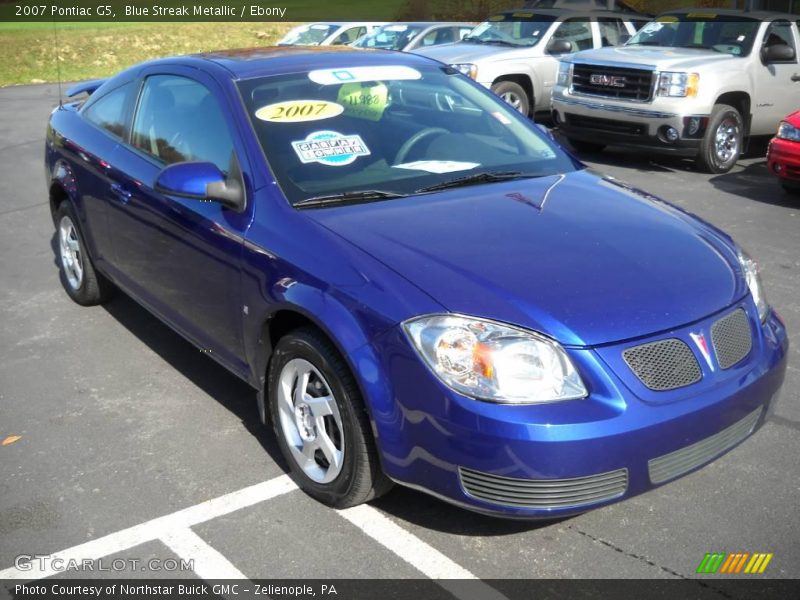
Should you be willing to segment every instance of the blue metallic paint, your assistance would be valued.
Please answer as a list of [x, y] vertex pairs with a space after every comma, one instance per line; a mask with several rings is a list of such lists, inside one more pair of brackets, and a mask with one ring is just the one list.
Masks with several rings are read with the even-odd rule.
[[[463, 466], [500, 475], [529, 478], [567, 478], [627, 467], [630, 483], [625, 498], [650, 489], [646, 461], [714, 434], [759, 406], [770, 408], [784, 377], [788, 344], [785, 329], [774, 312], [762, 327], [736, 258], [736, 248], [726, 234], [645, 193], [583, 170], [554, 183], [554, 178], [499, 183], [379, 203], [300, 211], [291, 207], [275, 183], [239, 99], [234, 79], [353, 64], [429, 64], [423, 57], [380, 52], [257, 49], [244, 54], [221, 54], [156, 61], [127, 71], [97, 87], [87, 104], [125, 83], [156, 73], [176, 73], [199, 80], [226, 106], [249, 201], [240, 215], [219, 205], [159, 194], [154, 188], [161, 166], [85, 120], [71, 105], [53, 111], [45, 156], [49, 183], [74, 203], [96, 267], [185, 337], [260, 390], [270, 349], [265, 332], [272, 316], [290, 310], [315, 323], [331, 338], [350, 366], [366, 400], [385, 471], [391, 478], [474, 510], [514, 517], [556, 516], [587, 509], [536, 510], [495, 505], [469, 496], [460, 485], [456, 468]], [[562, 342], [591, 393], [586, 399], [531, 406], [498, 405], [463, 397], [444, 386], [418, 357], [399, 324], [412, 316], [451, 311], [486, 317], [541, 331]], [[701, 361], [705, 380], [688, 388], [658, 393], [645, 389], [622, 363], [621, 351], [638, 340], [688, 336], [739, 305], [745, 308], [755, 333], [753, 352], [728, 372], [712, 371]]]

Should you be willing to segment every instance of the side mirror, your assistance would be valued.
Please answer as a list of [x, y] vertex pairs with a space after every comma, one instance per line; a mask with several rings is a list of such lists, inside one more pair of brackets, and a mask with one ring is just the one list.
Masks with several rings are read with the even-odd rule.
[[[231, 176], [227, 177], [212, 162], [183, 162], [167, 166], [158, 175], [155, 186], [156, 191], [164, 194], [199, 200], [217, 201], [226, 206], [240, 212], [244, 207], [244, 192], [237, 173], [231, 172]], [[237, 172], [239, 164], [233, 161]]]
[[789, 61], [794, 61], [795, 57], [795, 52], [793, 48], [786, 44], [774, 44], [764, 47], [762, 50], [762, 60], [766, 63], [784, 62]]
[[573, 50], [573, 45], [571, 41], [560, 39], [551, 39], [546, 48], [546, 52], [550, 54], [560, 54], [571, 53]]

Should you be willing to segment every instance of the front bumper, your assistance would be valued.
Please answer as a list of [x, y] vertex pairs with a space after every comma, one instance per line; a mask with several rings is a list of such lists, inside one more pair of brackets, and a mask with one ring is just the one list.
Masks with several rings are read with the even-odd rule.
[[[703, 381], [671, 392], [639, 392], [633, 372], [622, 372], [614, 362], [625, 344], [589, 349], [567, 349], [591, 392], [587, 399], [540, 405], [500, 405], [466, 398], [447, 389], [418, 358], [399, 327], [377, 339], [371, 351], [380, 361], [391, 402], [377, 401], [383, 409], [375, 409], [374, 398], [368, 397], [386, 475], [399, 482], [474, 511], [512, 518], [551, 518], [572, 515], [635, 495], [694, 470], [732, 448], [763, 424], [773, 406], [784, 378], [788, 342], [782, 321], [772, 312], [762, 330], [753, 317], [756, 309], [749, 298], [739, 304], [745, 308], [754, 331], [752, 351], [738, 364], [725, 372], [702, 361]], [[731, 307], [706, 320], [665, 335], [689, 340], [689, 333], [708, 329], [721, 315], [737, 308]]]
[[770, 141], [767, 157], [769, 171], [780, 178], [784, 183], [788, 183], [800, 187], [800, 142], [796, 142], [789, 140], [774, 138]]
[[[629, 103], [575, 95], [571, 94], [567, 88], [559, 87], [554, 90], [552, 100], [552, 116], [555, 123], [567, 138], [634, 149], [645, 149], [655, 153], [692, 157], [697, 154], [708, 122], [708, 114], [702, 111], [692, 112], [676, 111], [669, 107], [660, 108], [651, 104]], [[669, 128], [677, 132], [677, 139], [671, 139], [666, 135]]]

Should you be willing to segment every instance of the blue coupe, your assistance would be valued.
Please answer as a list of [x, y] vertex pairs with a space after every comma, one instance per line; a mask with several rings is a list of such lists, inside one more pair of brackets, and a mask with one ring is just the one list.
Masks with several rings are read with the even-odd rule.
[[258, 391], [260, 418], [272, 426], [295, 480], [308, 494], [333, 507], [348, 507], [377, 497], [397, 482], [478, 512], [522, 518], [572, 515], [638, 494], [693, 471], [736, 446], [764, 423], [775, 403], [786, 369], [788, 341], [783, 323], [767, 302], [755, 262], [723, 232], [662, 200], [585, 168], [535, 125], [455, 69], [423, 57], [377, 50], [263, 48], [156, 60], [129, 69], [110, 79], [77, 85], [69, 95], [87, 92], [88, 99], [59, 106], [50, 117], [45, 150], [46, 175], [63, 287], [79, 305], [101, 304], [117, 287]]

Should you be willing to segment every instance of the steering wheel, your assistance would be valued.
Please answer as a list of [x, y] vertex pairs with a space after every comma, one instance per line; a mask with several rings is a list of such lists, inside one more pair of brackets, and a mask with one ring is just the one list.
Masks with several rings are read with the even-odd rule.
[[450, 131], [440, 127], [429, 127], [419, 131], [410, 137], [407, 141], [402, 144], [395, 157], [394, 162], [395, 165], [403, 163], [414, 146], [422, 140], [433, 135], [440, 134], [446, 134]]

